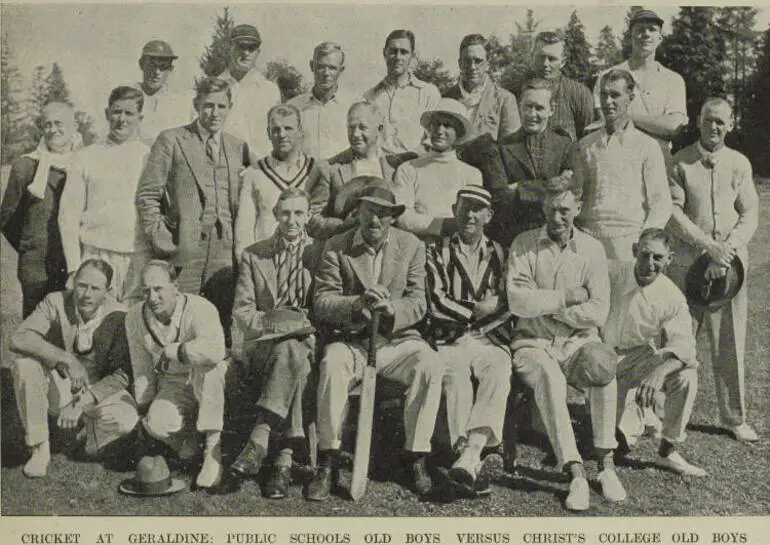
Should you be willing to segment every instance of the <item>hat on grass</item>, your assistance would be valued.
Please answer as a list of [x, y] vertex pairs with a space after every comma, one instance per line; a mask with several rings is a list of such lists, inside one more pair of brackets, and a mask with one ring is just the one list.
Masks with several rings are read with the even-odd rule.
[[174, 494], [184, 489], [186, 485], [181, 479], [172, 478], [164, 456], [144, 456], [139, 461], [134, 478], [125, 480], [119, 485], [119, 491], [125, 494], [135, 496], [162, 496]]

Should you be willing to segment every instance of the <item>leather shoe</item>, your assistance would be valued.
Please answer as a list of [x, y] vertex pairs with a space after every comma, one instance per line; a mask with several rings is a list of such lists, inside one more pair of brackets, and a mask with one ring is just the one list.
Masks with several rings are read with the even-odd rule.
[[420, 457], [412, 463], [412, 474], [414, 482], [414, 487], [419, 496], [424, 496], [430, 493], [432, 489], [432, 481], [427, 469], [426, 461], [426, 457]]
[[258, 445], [249, 440], [244, 448], [230, 468], [231, 473], [244, 477], [252, 477], [257, 475], [266, 456], [266, 450], [260, 445]]
[[329, 467], [319, 467], [308, 486], [306, 496], [308, 500], [315, 501], [325, 501], [330, 497], [332, 484], [332, 469]]
[[291, 468], [287, 466], [275, 466], [272, 472], [264, 491], [265, 497], [272, 499], [282, 499], [286, 497], [291, 479]]

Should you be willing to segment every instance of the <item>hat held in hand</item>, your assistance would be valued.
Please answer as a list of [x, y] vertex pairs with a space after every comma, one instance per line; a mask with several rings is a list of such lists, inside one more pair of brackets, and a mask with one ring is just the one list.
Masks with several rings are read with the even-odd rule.
[[119, 491], [127, 495], [140, 496], [162, 496], [174, 494], [184, 489], [186, 485], [181, 479], [172, 478], [164, 456], [143, 456], [137, 465], [135, 477], [122, 482], [119, 487]]
[[279, 340], [281, 339], [303, 337], [311, 334], [315, 332], [315, 328], [311, 325], [305, 313], [302, 309], [290, 307], [284, 307], [265, 312], [263, 319], [263, 332], [259, 337], [253, 338], [246, 338], [243, 342], [250, 343], [255, 343]]
[[706, 280], [705, 273], [711, 260], [708, 254], [703, 254], [691, 266], [685, 278], [684, 292], [689, 303], [695, 307], [709, 309], [717, 309], [731, 301], [737, 294], [743, 285], [745, 278], [745, 269], [743, 263], [738, 256], [734, 257], [724, 277], [711, 280]]

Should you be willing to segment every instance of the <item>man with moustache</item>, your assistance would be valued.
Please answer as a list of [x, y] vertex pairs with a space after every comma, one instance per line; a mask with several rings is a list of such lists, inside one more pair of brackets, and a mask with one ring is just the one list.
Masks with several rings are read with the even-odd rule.
[[218, 485], [222, 475], [221, 436], [223, 425], [225, 376], [227, 369], [224, 334], [215, 305], [198, 295], [180, 293], [176, 267], [162, 260], [150, 260], [140, 273], [143, 301], [130, 308], [125, 317], [125, 326], [135, 385], [134, 391], [137, 404], [143, 415], [138, 460], [144, 455], [158, 454], [164, 450], [156, 441], [163, 443], [183, 460], [190, 460], [200, 452], [200, 433], [204, 435], [203, 463], [196, 479], [197, 487], [208, 488]]
[[48, 417], [50, 412], [57, 416], [57, 426], [62, 429], [76, 429], [84, 420], [85, 453], [90, 456], [105, 454], [105, 447], [118, 439], [131, 433], [138, 421], [136, 404], [128, 389], [132, 381], [131, 363], [125, 337], [123, 308], [108, 297], [111, 287], [112, 269], [107, 262], [89, 258], [81, 264], [74, 276], [72, 290], [49, 293], [19, 326], [10, 339], [10, 349], [18, 355], [11, 366], [16, 401], [25, 433], [25, 442], [33, 451], [22, 471], [28, 478], [45, 477], [50, 460]]
[[256, 164], [243, 172], [243, 181], [239, 199], [238, 216], [235, 226], [235, 248], [236, 256], [240, 257], [243, 250], [258, 241], [263, 240], [271, 236], [278, 224], [278, 219], [274, 214], [274, 208], [282, 192], [290, 188], [311, 191], [310, 208], [311, 215], [318, 214], [327, 203], [328, 180], [328, 168], [325, 163], [307, 155], [302, 149], [302, 142], [304, 133], [300, 113], [296, 107], [287, 104], [274, 106], [269, 111], [267, 117], [267, 133], [273, 149], [270, 155], [260, 159]]
[[262, 39], [257, 29], [253, 25], [241, 24], [233, 28], [230, 35], [230, 52], [227, 69], [217, 77], [228, 83], [232, 93], [232, 108], [225, 127], [228, 132], [243, 140], [249, 145], [249, 149], [259, 157], [268, 155], [271, 150], [268, 142], [264, 140], [265, 120], [270, 107], [281, 103], [281, 94], [276, 84], [266, 79], [256, 68], [256, 63], [260, 54]]
[[155, 139], [162, 130], [178, 126], [187, 122], [191, 119], [191, 114], [188, 97], [171, 91], [168, 84], [168, 80], [174, 69], [174, 62], [177, 58], [168, 42], [160, 40], [151, 40], [144, 45], [139, 61], [139, 66], [142, 72], [142, 80], [138, 85], [144, 95], [143, 116], [140, 132], [141, 138], [146, 145], [151, 146]]
[[[678, 152], [674, 157], [674, 168], [670, 183], [675, 208], [669, 226], [676, 237], [674, 266], [670, 270], [679, 287], [684, 286], [684, 279], [693, 262], [705, 252], [710, 260], [705, 273], [707, 281], [723, 278], [737, 256], [748, 273], [748, 244], [757, 229], [759, 213], [759, 201], [749, 160], [742, 154], [725, 146], [724, 138], [733, 127], [733, 113], [730, 104], [722, 98], [710, 98], [703, 104], [698, 121], [701, 135], [698, 142]], [[745, 397], [744, 366], [748, 305], [747, 283], [744, 278], [742, 287], [731, 301], [721, 308], [690, 308], [696, 331], [705, 324], [709, 335], [712, 363], [722, 424], [740, 441], [757, 441], [757, 434], [748, 423]]]
[[529, 80], [523, 87], [520, 102], [522, 128], [502, 141], [500, 152], [505, 171], [508, 187], [496, 194], [495, 216], [491, 222], [489, 234], [507, 249], [517, 234], [542, 226], [545, 220], [542, 204], [546, 180], [559, 176], [572, 177], [570, 149], [572, 144], [568, 136], [554, 132], [548, 124], [553, 117], [553, 90], [548, 80]]
[[[684, 441], [696, 396], [698, 383], [696, 349], [687, 302], [683, 294], [664, 273], [672, 259], [669, 237], [663, 229], [651, 228], [643, 232], [634, 247], [635, 262], [609, 262], [609, 272], [612, 292], [610, 310], [603, 334], [606, 343], [614, 347], [619, 356], [617, 372], [618, 395], [617, 416], [620, 431], [629, 448], [644, 430], [644, 410], [653, 407], [657, 393], [665, 394], [662, 434], [659, 450], [658, 466], [683, 475], [706, 476], [705, 470], [687, 462], [675, 448]], [[634, 402], [626, 402], [627, 395], [632, 389], [636, 389]]]
[[28, 317], [46, 294], [64, 289], [68, 276], [68, 272], [58, 225], [59, 204], [62, 191], [66, 183], [73, 153], [82, 147], [82, 139], [77, 130], [73, 107], [67, 103], [52, 101], [43, 107], [41, 123], [43, 134], [35, 150], [17, 159], [12, 163], [0, 210], [0, 230], [18, 254], [17, 276], [21, 285], [22, 297], [22, 317]]
[[460, 77], [457, 84], [449, 89], [443, 96], [461, 102], [467, 109], [467, 116], [471, 125], [473, 138], [489, 133], [495, 141], [500, 142], [507, 136], [515, 132], [521, 126], [516, 98], [508, 91], [498, 86], [488, 75], [489, 65], [488, 61], [487, 42], [481, 34], [471, 34], [464, 37], [460, 44], [458, 64], [460, 69]]
[[315, 355], [316, 342], [308, 317], [312, 294], [312, 274], [318, 257], [311, 240], [304, 231], [310, 215], [308, 196], [303, 189], [289, 187], [280, 194], [273, 210], [278, 225], [273, 234], [248, 247], [241, 256], [233, 313], [234, 352], [240, 352], [252, 372], [260, 377], [260, 385], [256, 397], [257, 418], [249, 439], [229, 470], [241, 477], [256, 477], [268, 459], [271, 432], [279, 437], [269, 479], [263, 491], [266, 497], [277, 499], [285, 497], [288, 492], [294, 450], [302, 446], [304, 439], [303, 400]]
[[337, 341], [327, 344], [320, 365], [317, 404], [318, 408], [319, 466], [307, 492], [308, 500], [323, 501], [329, 497], [333, 482], [338, 479], [338, 462], [343, 419], [349, 391], [361, 380], [366, 362], [372, 312], [377, 310], [381, 316], [379, 330], [375, 333], [377, 370], [378, 374], [405, 385], [404, 410], [405, 446], [415, 489], [421, 497], [431, 492], [432, 484], [426, 465], [440, 400], [443, 365], [437, 355], [422, 338], [415, 327], [425, 314], [425, 245], [412, 235], [392, 227], [396, 217], [404, 212], [404, 206], [396, 204], [395, 196], [385, 184], [372, 184], [365, 189], [358, 200], [358, 227], [333, 237], [327, 243], [317, 272], [313, 309], [320, 327], [338, 332]]
[[672, 212], [671, 193], [667, 186], [667, 173], [663, 152], [653, 138], [637, 129], [631, 115], [631, 104], [635, 97], [635, 80], [627, 70], [610, 70], [601, 77], [600, 92], [604, 123], [603, 127], [580, 140], [577, 145], [573, 166], [575, 175], [584, 192], [583, 207], [577, 222], [580, 227], [604, 244], [608, 259], [633, 261], [632, 248], [642, 230], [651, 227], [664, 228]]
[[84, 259], [98, 258], [110, 263], [114, 273], [112, 282], [114, 295], [118, 301], [137, 296], [138, 276], [147, 254], [146, 242], [140, 231], [134, 200], [137, 186], [149, 152], [148, 148], [139, 138], [144, 96], [140, 90], [133, 87], [121, 86], [112, 90], [105, 113], [109, 126], [109, 133], [105, 141], [91, 145], [78, 154], [72, 165], [68, 182], [62, 194], [59, 212], [59, 224], [68, 271], [73, 274]]
[[587, 474], [577, 447], [567, 404], [567, 384], [582, 389], [588, 398], [593, 439], [599, 471], [598, 480], [604, 498], [611, 502], [624, 501], [626, 493], [615, 471], [613, 452], [617, 445], [615, 437], [617, 390], [615, 375], [617, 358], [613, 349], [600, 341], [599, 328], [604, 326], [610, 306], [610, 291], [606, 255], [600, 242], [573, 226], [574, 220], [581, 210], [581, 186], [571, 179], [555, 178], [548, 181], [544, 198], [545, 226], [517, 236], [510, 248], [507, 271], [507, 297], [509, 309], [517, 318], [515, 339], [511, 344], [514, 371], [524, 384], [531, 388], [557, 461], [557, 468], [570, 473], [571, 479], [565, 507], [574, 511], [588, 510], [590, 503], [590, 492]]
[[[387, 155], [381, 149], [384, 127], [384, 123], [378, 108], [369, 102], [356, 102], [349, 108], [347, 120], [349, 148], [329, 160], [330, 167], [327, 188], [317, 184], [311, 194], [311, 201], [317, 200], [316, 195], [328, 194], [327, 204], [320, 214], [314, 214], [308, 224], [308, 233], [315, 238], [325, 239], [356, 226], [355, 210], [357, 194], [369, 183], [363, 180], [382, 180], [388, 185], [392, 183], [396, 170], [400, 164], [416, 157], [415, 153], [409, 152]], [[355, 179], [356, 183], [348, 184]]]
[[[511, 356], [509, 347], [512, 331], [504, 293], [505, 275], [505, 253], [500, 245], [486, 238], [483, 230], [492, 218], [492, 195], [481, 186], [466, 186], [458, 191], [453, 210], [458, 226], [458, 232], [428, 244], [426, 261], [428, 308], [425, 338], [436, 347], [446, 366], [443, 387], [446, 397], [447, 417], [451, 446], [457, 457], [450, 471], [450, 478], [474, 492], [489, 493], [489, 479], [502, 472], [503, 459], [495, 452], [483, 456], [484, 449], [495, 448], [501, 443], [508, 396], [511, 384]], [[472, 378], [478, 383], [474, 389]]]
[[[662, 29], [664, 21], [654, 11], [643, 9], [634, 13], [629, 20], [631, 35], [631, 55], [629, 59], [609, 69], [628, 71], [634, 79], [636, 91], [630, 105], [630, 117], [636, 128], [656, 139], [660, 145], [666, 159], [670, 160], [670, 143], [687, 125], [686, 87], [682, 76], [663, 66], [655, 60], [656, 50], [663, 40]], [[594, 90], [594, 103], [597, 111], [602, 112], [601, 93], [600, 84], [603, 74], [597, 80]]]
[[[549, 129], [561, 134], [565, 133], [572, 141], [576, 141], [585, 136], [585, 130], [595, 119], [594, 102], [591, 92], [585, 85], [564, 75], [562, 71], [564, 64], [564, 39], [560, 33], [551, 31], [539, 32], [535, 38], [530, 67], [530, 71], [527, 81], [534, 79], [546, 80], [551, 87], [553, 110], [550, 119]], [[520, 98], [523, 92], [523, 88], [516, 93]]]
[[206, 78], [197, 84], [194, 106], [198, 114], [197, 119], [191, 124], [162, 132], [154, 144], [139, 183], [136, 199], [142, 229], [151, 246], [152, 257], [170, 259], [173, 264], [183, 267], [177, 281], [182, 292], [203, 295], [215, 304], [224, 325], [228, 328], [234, 288], [234, 227], [237, 217], [241, 171], [252, 163], [247, 144], [223, 130], [232, 104], [232, 93], [226, 81], [215, 78]]
[[423, 153], [425, 149], [423, 145], [424, 131], [420, 122], [421, 117], [424, 112], [435, 109], [440, 99], [440, 93], [435, 85], [420, 80], [412, 74], [412, 65], [416, 57], [415, 44], [415, 37], [412, 31], [400, 29], [391, 32], [386, 38], [383, 53], [387, 68], [387, 74], [384, 79], [364, 94], [364, 98], [375, 105], [385, 118], [385, 131], [382, 148], [386, 154], [409, 152]]
[[347, 145], [347, 135], [345, 117], [349, 107], [356, 99], [339, 85], [339, 79], [344, 71], [345, 54], [340, 45], [334, 42], [323, 42], [315, 47], [310, 66], [314, 79], [314, 85], [310, 91], [293, 98], [288, 104], [294, 106], [301, 112], [304, 135], [303, 149], [309, 156], [325, 160], [345, 149]]

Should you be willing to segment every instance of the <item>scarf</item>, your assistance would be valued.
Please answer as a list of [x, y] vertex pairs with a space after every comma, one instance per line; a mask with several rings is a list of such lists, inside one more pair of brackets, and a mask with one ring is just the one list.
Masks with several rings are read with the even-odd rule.
[[71, 164], [72, 153], [83, 147], [82, 137], [79, 132], [75, 132], [69, 145], [69, 152], [58, 154], [49, 151], [44, 137], [40, 139], [37, 149], [23, 156], [38, 161], [38, 165], [32, 183], [26, 188], [29, 193], [39, 199], [43, 199], [47, 185], [50, 168], [53, 167], [67, 172]]
[[461, 95], [459, 100], [467, 109], [475, 109], [480, 102], [483, 92], [486, 87], [488, 80], [486, 75], [483, 81], [471, 91], [466, 91], [461, 80], [458, 83], [460, 94]]

